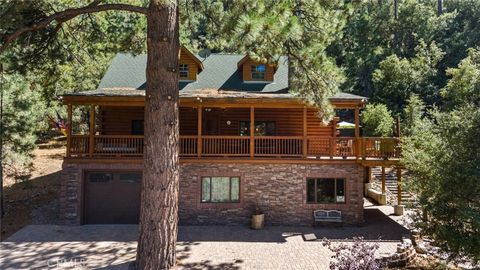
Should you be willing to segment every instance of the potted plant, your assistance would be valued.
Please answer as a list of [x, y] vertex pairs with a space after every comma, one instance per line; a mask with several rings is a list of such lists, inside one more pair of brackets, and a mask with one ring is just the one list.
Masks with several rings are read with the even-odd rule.
[[256, 204], [255, 208], [252, 218], [251, 225], [252, 229], [254, 229], [258, 230], [263, 228], [264, 226], [264, 214], [262, 210]]

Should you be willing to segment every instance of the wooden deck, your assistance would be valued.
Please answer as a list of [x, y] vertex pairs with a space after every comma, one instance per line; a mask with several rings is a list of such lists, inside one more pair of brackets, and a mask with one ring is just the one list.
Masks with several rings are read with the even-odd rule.
[[[257, 159], [268, 158], [291, 159], [339, 159], [387, 160], [398, 159], [400, 155], [399, 138], [349, 137], [313, 137], [291, 136], [220, 136], [206, 135], [202, 136], [190, 135], [180, 135], [179, 150], [180, 157], [184, 159], [192, 158], [228, 158]], [[112, 159], [142, 157], [144, 152], [143, 136], [139, 135], [72, 135], [70, 141], [70, 147], [67, 151], [67, 157], [88, 158], [103, 158]]]

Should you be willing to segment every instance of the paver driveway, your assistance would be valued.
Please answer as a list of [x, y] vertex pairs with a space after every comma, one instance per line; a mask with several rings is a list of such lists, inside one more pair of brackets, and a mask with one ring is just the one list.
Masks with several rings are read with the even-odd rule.
[[[401, 236], [409, 232], [377, 209], [367, 209], [365, 213], [366, 224], [361, 227], [328, 228], [296, 227], [283, 227], [271, 226], [259, 231], [251, 230], [245, 226], [180, 226], [177, 249], [178, 269], [328, 269], [331, 253], [318, 241], [304, 241], [303, 235], [313, 233], [319, 239], [325, 237], [329, 239], [350, 239], [354, 236], [363, 236], [368, 240], [379, 242], [380, 248], [378, 255], [394, 252]], [[1, 243], [1, 256], [2, 269], [127, 269], [135, 258], [137, 231], [137, 225], [98, 225], [72, 226], [37, 225], [26, 227]]]

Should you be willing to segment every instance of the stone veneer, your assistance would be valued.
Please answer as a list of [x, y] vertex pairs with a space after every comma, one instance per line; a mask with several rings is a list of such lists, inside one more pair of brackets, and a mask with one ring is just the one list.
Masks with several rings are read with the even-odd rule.
[[[313, 211], [317, 209], [340, 210], [346, 223], [351, 224], [363, 224], [363, 182], [364, 172], [363, 167], [357, 164], [348, 162], [342, 163], [301, 163], [297, 164], [283, 163], [235, 163], [181, 163], [179, 207], [179, 214], [180, 224], [248, 224], [256, 203], [265, 213], [265, 220], [267, 224], [282, 225], [311, 225], [313, 221]], [[65, 162], [63, 165], [60, 204], [61, 217], [65, 224], [82, 224], [83, 196], [83, 175], [85, 171], [94, 170], [142, 170], [142, 163], [81, 163]], [[240, 203], [201, 203], [201, 176], [240, 176]], [[306, 181], [306, 177], [321, 178], [346, 178], [346, 202], [341, 204], [306, 204]]]

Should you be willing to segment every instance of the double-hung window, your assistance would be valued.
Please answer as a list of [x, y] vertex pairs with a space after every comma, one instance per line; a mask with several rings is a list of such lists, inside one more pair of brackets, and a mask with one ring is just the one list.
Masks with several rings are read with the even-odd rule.
[[345, 179], [329, 178], [308, 178], [307, 181], [307, 203], [345, 203]]
[[214, 203], [222, 203], [226, 202], [235, 203], [240, 201], [240, 177], [202, 177], [201, 190], [201, 202]]

